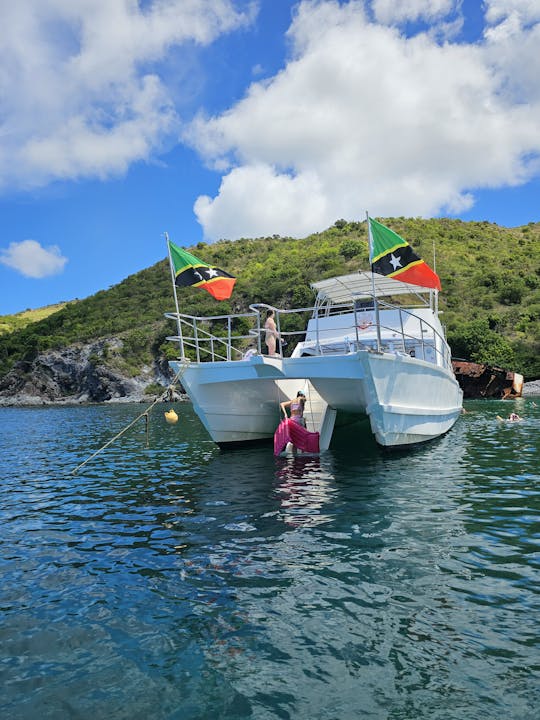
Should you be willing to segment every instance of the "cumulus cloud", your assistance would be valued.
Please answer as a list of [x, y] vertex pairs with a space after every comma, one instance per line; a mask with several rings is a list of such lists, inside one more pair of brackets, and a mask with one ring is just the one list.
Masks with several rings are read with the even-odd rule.
[[0, 262], [5, 265], [16, 270], [26, 277], [33, 278], [42, 278], [61, 273], [68, 259], [62, 255], [59, 247], [55, 245], [44, 247], [35, 240], [28, 239], [23, 241], [10, 243], [7, 249], [0, 250]]
[[525, 25], [540, 21], [540, 5], [537, 0], [483, 0], [486, 7], [486, 21], [491, 24], [498, 23], [513, 17], [519, 18], [520, 22]]
[[[450, 33], [459, 29], [464, 5], [460, 0], [303, 0], [296, 6], [288, 36], [289, 58], [279, 74], [253, 83], [239, 102], [214, 117], [201, 113], [185, 128], [177, 106], [183, 90], [166, 85], [172, 75], [162, 70], [175, 49], [209, 44], [217, 37], [254, 22], [257, 5], [246, 0], [46, 0], [3, 3], [0, 18], [0, 190], [35, 187], [57, 179], [106, 178], [125, 171], [133, 162], [154, 156], [178, 138], [198, 150], [206, 163], [222, 176], [218, 193], [198, 198], [194, 209], [208, 239], [280, 233], [299, 236], [332, 223], [339, 217], [360, 219], [368, 208], [374, 215], [430, 215], [463, 211], [473, 205], [475, 189], [522, 184], [540, 171], [540, 76], [536, 71], [537, 49], [540, 43], [540, 7], [537, 0], [484, 0], [485, 30], [480, 42], [449, 41]], [[409, 36], [414, 22], [429, 24], [429, 31]], [[254, 64], [254, 79], [261, 68]]]
[[[483, 54], [485, 61], [499, 80], [500, 94], [504, 99], [509, 110], [517, 110], [521, 107], [522, 115], [527, 115], [536, 126], [536, 132], [540, 134], [540, 79], [534, 59], [540, 45], [540, 6], [536, 12], [537, 22], [531, 23], [532, 13], [526, 21], [524, 16], [511, 12], [504, 16], [497, 14], [499, 22], [485, 29], [485, 43], [483, 47]], [[538, 148], [530, 148], [538, 156]]]
[[432, 21], [448, 15], [456, 6], [456, 0], [401, 0], [399, 3], [394, 0], [373, 0], [372, 6], [375, 17], [380, 22], [386, 24], [390, 24], [421, 20], [428, 21]]
[[[272, 234], [286, 235], [290, 229], [290, 218], [296, 215], [295, 230], [297, 234], [304, 235], [312, 231], [314, 226], [321, 228], [326, 224], [328, 213], [327, 200], [316, 174], [307, 172], [293, 178], [286, 174], [276, 172], [272, 167], [263, 164], [256, 166], [245, 166], [233, 169], [223, 180], [218, 195], [214, 200], [207, 196], [200, 196], [195, 203], [195, 211], [208, 236], [212, 238], [226, 237], [233, 238], [238, 236], [238, 208], [243, 207], [242, 221], [249, 229], [249, 236], [264, 236], [272, 228]], [[259, 196], [259, 202], [244, 207], [246, 197], [253, 198]]]
[[[486, 33], [486, 38], [476, 44], [437, 42], [433, 34], [420, 33], [409, 38], [397, 27], [373, 22], [362, 2], [339, 3], [331, 0], [318, 2], [301, 2], [289, 31], [291, 57], [285, 68], [273, 78], [252, 85], [242, 100], [218, 116], [196, 118], [185, 137], [223, 177], [218, 196], [198, 198], [194, 208], [208, 239], [273, 233], [302, 235], [333, 223], [337, 218], [362, 219], [367, 208], [374, 215], [432, 216], [441, 213], [458, 213], [474, 205], [474, 189], [515, 185], [525, 182], [538, 170], [536, 162], [540, 154], [540, 106], [539, 81], [535, 73], [539, 25], [522, 25], [500, 37]], [[451, 3], [412, 2], [392, 4], [425, 13], [429, 4], [440, 11], [441, 19]], [[488, 9], [494, 21], [504, 22], [498, 0], [491, 0]], [[379, 10], [392, 7], [379, 1]], [[530, 4], [529, 21], [535, 18]]]
[[2, 3], [0, 14], [0, 95], [2, 102], [0, 113], [0, 188], [40, 186], [58, 178], [103, 177], [122, 172], [134, 161], [147, 158], [176, 128], [179, 120], [168, 90], [159, 76], [159, 64], [173, 48], [187, 43], [208, 44], [221, 34], [251, 22], [254, 10], [236, 11], [233, 0], [207, 0], [203, 3], [183, 0], [150, 0], [144, 4], [123, 0], [27, 0]]

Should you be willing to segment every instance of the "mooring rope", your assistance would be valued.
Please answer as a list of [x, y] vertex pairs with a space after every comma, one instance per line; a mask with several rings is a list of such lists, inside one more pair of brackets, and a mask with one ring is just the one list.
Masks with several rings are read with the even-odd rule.
[[146, 423], [147, 443], [148, 445], [148, 429], [149, 413], [157, 403], [162, 401], [162, 400], [171, 390], [174, 386], [176, 382], [180, 379], [188, 365], [190, 361], [183, 361], [181, 368], [176, 374], [172, 381], [162, 394], [142, 413], [112, 438], [80, 464], [76, 468], [69, 473], [74, 476], [78, 471], [80, 469], [90, 461], [124, 434], [143, 417], [146, 417]]
[[[312, 397], [311, 397], [310, 384], [309, 380], [306, 379], [304, 387], [306, 392], [309, 403], [309, 410], [311, 426], [314, 428], [311, 432], [315, 431], [315, 427], [316, 427], [314, 419], [313, 410]], [[307, 420], [306, 422], [306, 429], [307, 427]], [[313, 386], [311, 388], [313, 391]]]

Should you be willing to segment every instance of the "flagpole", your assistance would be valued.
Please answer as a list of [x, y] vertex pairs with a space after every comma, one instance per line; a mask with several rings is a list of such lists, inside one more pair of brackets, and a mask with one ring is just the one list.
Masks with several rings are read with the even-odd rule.
[[377, 351], [381, 352], [381, 336], [380, 325], [379, 306], [375, 290], [375, 282], [373, 270], [373, 241], [369, 219], [369, 214], [366, 210], [366, 218], [368, 234], [369, 255], [372, 279], [372, 289], [374, 304], [376, 324], [377, 340]]
[[184, 348], [182, 330], [180, 318], [179, 307], [176, 288], [175, 279], [174, 268], [170, 248], [169, 237], [167, 232], [164, 233], [167, 244], [168, 253], [171, 276], [176, 309], [177, 317], [177, 330], [179, 339], [180, 349], [180, 356], [182, 360], [184, 357]]
[[[436, 250], [435, 239], [433, 239], [433, 270], [436, 274], [437, 273], [436, 266]], [[435, 288], [434, 311], [437, 317], [438, 315], [439, 310], [438, 305], [438, 290], [436, 289]]]

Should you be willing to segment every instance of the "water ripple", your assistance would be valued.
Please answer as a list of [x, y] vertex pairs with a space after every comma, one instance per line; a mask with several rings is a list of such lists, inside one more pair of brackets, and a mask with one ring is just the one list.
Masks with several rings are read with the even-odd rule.
[[189, 406], [178, 407], [179, 425], [169, 427], [158, 418], [151, 423], [149, 449], [142, 426], [73, 475], [68, 472], [142, 411], [140, 406], [1, 410], [3, 495], [0, 507], [1, 539], [0, 707], [9, 719], [60, 718], [281, 718], [496, 719], [531, 720], [537, 717], [539, 690], [540, 589], [539, 577], [540, 511], [538, 462], [540, 411], [517, 409], [527, 419], [517, 427], [501, 426], [494, 417], [508, 411], [508, 404], [473, 402], [454, 430], [437, 442], [409, 453], [385, 453], [368, 444], [359, 456], [344, 442], [319, 458], [274, 458], [268, 448], [222, 453], [208, 439]]

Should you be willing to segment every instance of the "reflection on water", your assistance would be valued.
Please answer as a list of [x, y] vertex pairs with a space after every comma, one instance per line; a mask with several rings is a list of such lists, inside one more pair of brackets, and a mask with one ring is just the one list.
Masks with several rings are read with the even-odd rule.
[[330, 521], [331, 515], [324, 514], [324, 506], [332, 502], [332, 496], [336, 492], [334, 478], [332, 471], [332, 458], [330, 454], [325, 454], [322, 458], [297, 455], [286, 458], [280, 458], [275, 461], [278, 466], [276, 473], [276, 492], [280, 500], [280, 509], [277, 514], [285, 523], [294, 527], [303, 526], [309, 526], [313, 527]]
[[150, 427], [150, 449], [145, 448], [144, 425], [99, 456], [74, 478], [68, 472], [142, 411], [140, 406], [0, 410], [2, 493], [0, 509], [2, 644], [0, 703], [3, 717], [17, 719], [52, 718], [353, 718], [536, 719], [540, 668], [537, 658], [540, 625], [539, 574], [540, 506], [538, 484], [540, 409], [525, 405], [516, 410], [526, 421], [511, 427], [498, 424], [495, 415], [509, 412], [513, 404], [477, 402], [446, 437], [412, 452], [387, 453], [350, 436], [320, 457], [273, 458], [271, 447], [221, 453], [208, 439], [189, 405], [178, 406], [179, 424], [169, 427], [157, 415]]

